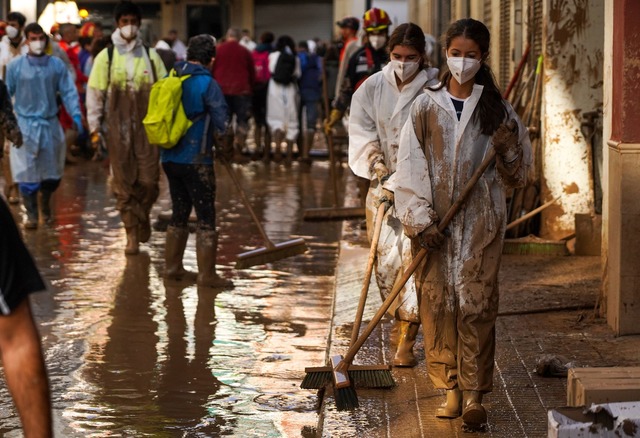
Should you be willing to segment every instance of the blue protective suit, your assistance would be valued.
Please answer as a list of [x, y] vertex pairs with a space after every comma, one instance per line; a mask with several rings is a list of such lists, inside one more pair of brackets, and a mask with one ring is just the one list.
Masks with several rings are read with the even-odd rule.
[[[191, 75], [183, 82], [182, 91], [182, 101], [185, 112], [188, 118], [195, 121], [185, 135], [175, 147], [161, 150], [161, 159], [163, 163], [170, 162], [182, 164], [213, 164], [213, 158], [212, 150], [214, 133], [224, 133], [228, 117], [228, 109], [226, 101], [218, 84], [212, 77], [208, 69], [201, 65], [187, 62], [179, 62], [175, 64], [175, 69], [178, 76]], [[207, 129], [207, 138], [203, 148], [203, 137], [205, 129], [206, 114], [209, 114], [209, 125]]]
[[11, 147], [11, 168], [14, 180], [18, 183], [38, 183], [45, 180], [61, 180], [64, 166], [66, 145], [64, 134], [58, 119], [58, 105], [55, 97], [59, 94], [67, 111], [74, 119], [81, 116], [78, 94], [73, 80], [64, 62], [57, 58], [46, 55], [37, 57], [28, 55], [23, 55], [8, 63], [6, 74], [6, 83], [10, 94], [14, 99], [14, 108], [23, 137], [23, 145], [19, 148]]

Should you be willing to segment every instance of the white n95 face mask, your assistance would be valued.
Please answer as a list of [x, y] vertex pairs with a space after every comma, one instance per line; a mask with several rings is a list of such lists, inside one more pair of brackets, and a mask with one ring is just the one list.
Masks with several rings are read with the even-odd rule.
[[16, 27], [12, 26], [6, 26], [6, 29], [5, 27], [6, 35], [10, 38], [8, 39], [13, 39], [17, 37], [19, 33], [18, 29]]
[[398, 60], [391, 60], [390, 63], [395, 73], [399, 79], [403, 82], [410, 78], [414, 74], [415, 74], [419, 67], [419, 62], [402, 62]]
[[374, 49], [378, 50], [386, 45], [387, 40], [386, 36], [382, 35], [373, 35], [369, 36], [369, 42]]
[[44, 51], [44, 49], [46, 45], [46, 41], [31, 41], [28, 43], [30, 51], [35, 55], [41, 55]]
[[121, 36], [125, 39], [132, 39], [137, 36], [138, 32], [138, 26], [134, 25], [127, 25], [120, 28]]
[[447, 57], [447, 64], [450, 71], [459, 84], [464, 84], [474, 77], [481, 67], [481, 61], [473, 58], [459, 57]]

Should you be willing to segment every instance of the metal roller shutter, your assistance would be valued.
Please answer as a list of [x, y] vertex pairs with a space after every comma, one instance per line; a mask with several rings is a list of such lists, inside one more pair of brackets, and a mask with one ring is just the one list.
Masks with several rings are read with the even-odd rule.
[[255, 0], [255, 36], [257, 40], [261, 34], [266, 31], [273, 32], [276, 38], [281, 35], [289, 35], [297, 42], [301, 40], [306, 40], [318, 37], [323, 40], [328, 40], [332, 39], [335, 27], [333, 20], [333, 0], [316, 0], [312, 2], [301, 2], [297, 0]]
[[509, 83], [511, 66], [511, 31], [510, 27], [511, 23], [511, 0], [500, 0], [500, 7], [500, 66], [498, 79], [500, 88], [505, 89]]

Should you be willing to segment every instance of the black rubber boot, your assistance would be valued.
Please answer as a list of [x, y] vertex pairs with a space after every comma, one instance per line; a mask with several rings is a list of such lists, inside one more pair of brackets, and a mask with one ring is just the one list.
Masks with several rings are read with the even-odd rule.
[[27, 218], [25, 224], [25, 229], [37, 229], [39, 220], [38, 203], [38, 192], [28, 195], [22, 194], [22, 200], [27, 214]]

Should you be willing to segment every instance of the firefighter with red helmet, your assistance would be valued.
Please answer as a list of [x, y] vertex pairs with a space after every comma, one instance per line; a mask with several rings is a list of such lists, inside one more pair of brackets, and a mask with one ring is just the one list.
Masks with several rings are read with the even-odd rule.
[[386, 48], [388, 37], [389, 27], [392, 23], [386, 11], [378, 8], [373, 8], [366, 11], [363, 17], [363, 27], [366, 32], [363, 46], [351, 56], [339, 95], [335, 99], [332, 104], [332, 109], [329, 117], [324, 124], [325, 131], [329, 135], [334, 124], [341, 119], [350, 105], [352, 96], [358, 87], [371, 75], [381, 70], [388, 60], [388, 56]]

